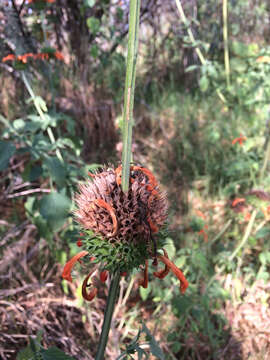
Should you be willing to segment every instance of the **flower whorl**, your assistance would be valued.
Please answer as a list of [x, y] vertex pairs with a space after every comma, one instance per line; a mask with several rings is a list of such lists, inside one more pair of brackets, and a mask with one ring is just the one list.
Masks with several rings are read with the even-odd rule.
[[[112, 268], [119, 267], [123, 269], [130, 268], [143, 263], [148, 256], [153, 256], [152, 249], [150, 241], [153, 233], [157, 233], [166, 220], [168, 206], [165, 194], [160, 191], [158, 184], [154, 176], [148, 169], [137, 166], [131, 166], [130, 171], [130, 185], [127, 193], [123, 192], [121, 186], [121, 176], [122, 170], [121, 166], [116, 169], [108, 168], [99, 173], [91, 174], [92, 180], [80, 185], [79, 192], [75, 198], [77, 208], [75, 211], [75, 217], [85, 232], [96, 236], [96, 239], [91, 238], [84, 241], [85, 246], [88, 251], [93, 251], [93, 256], [97, 256], [95, 252], [99, 249], [103, 248], [103, 253], [107, 251], [111, 256], [111, 259], [107, 259], [103, 256], [101, 256], [103, 262], [109, 263], [113, 263]], [[132, 255], [130, 260], [128, 255]]]

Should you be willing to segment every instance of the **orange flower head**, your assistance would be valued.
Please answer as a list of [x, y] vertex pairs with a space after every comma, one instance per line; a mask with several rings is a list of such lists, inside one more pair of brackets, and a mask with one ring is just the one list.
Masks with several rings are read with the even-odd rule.
[[247, 139], [246, 137], [241, 134], [240, 137], [238, 137], [232, 140], [232, 145], [237, 144], [235, 143], [239, 143], [240, 146], [242, 146], [244, 141], [248, 140]]
[[[77, 221], [83, 230], [81, 234], [84, 238], [78, 240], [78, 245], [82, 246], [84, 250], [72, 258], [66, 265], [63, 272], [63, 278], [71, 281], [71, 270], [77, 261], [81, 261], [88, 254], [89, 261], [94, 260], [96, 269], [97, 264], [101, 264], [103, 270], [100, 274], [100, 281], [105, 282], [110, 271], [118, 271], [123, 275], [135, 268], [145, 264], [143, 280], [139, 283], [146, 288], [148, 284], [148, 258], [153, 259], [153, 265], [157, 265], [159, 260], [165, 264], [165, 269], [155, 273], [158, 278], [162, 279], [171, 271], [178, 277], [181, 283], [180, 289], [183, 294], [187, 286], [187, 282], [182, 272], [169, 260], [165, 250], [163, 255], [158, 255], [159, 244], [154, 236], [164, 224], [167, 216], [167, 201], [165, 195], [161, 191], [154, 176], [148, 169], [138, 166], [132, 166], [130, 170], [130, 187], [126, 194], [121, 189], [121, 167], [104, 169], [100, 173], [90, 174], [91, 179], [79, 186], [79, 192], [75, 197], [77, 208], [74, 213]], [[82, 293], [84, 298], [90, 301], [96, 296], [97, 290], [92, 284], [87, 284], [95, 272], [91, 271], [83, 281]], [[91, 291], [86, 291], [89, 286]]]
[[[135, 267], [139, 266], [147, 257], [155, 254], [156, 250], [156, 242], [152, 235], [157, 233], [167, 217], [167, 201], [165, 196], [160, 190], [154, 176], [148, 169], [137, 166], [132, 166], [130, 176], [130, 187], [127, 193], [123, 193], [121, 186], [121, 166], [116, 169], [110, 168], [94, 174], [90, 172], [89, 176], [93, 179], [79, 187], [80, 193], [76, 195], [75, 200], [77, 204], [77, 209], [75, 215], [77, 221], [86, 231], [90, 231], [95, 235], [100, 237], [99, 244], [102, 239], [106, 247], [114, 246], [111, 251], [115, 251], [115, 247], [121, 248], [121, 254], [117, 258], [113, 260], [116, 268], [120, 268], [121, 272], [129, 270], [134, 266], [134, 258], [136, 263]], [[86, 247], [91, 252], [91, 247], [97, 245], [89, 245], [96, 241], [91, 240], [90, 243], [86, 241]], [[136, 256], [132, 253], [131, 248], [138, 254]], [[119, 257], [121, 260], [119, 265]]]

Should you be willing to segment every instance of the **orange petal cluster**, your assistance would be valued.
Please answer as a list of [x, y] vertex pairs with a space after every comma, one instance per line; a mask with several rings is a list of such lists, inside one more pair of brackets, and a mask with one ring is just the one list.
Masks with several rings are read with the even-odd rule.
[[244, 141], [248, 140], [247, 139], [246, 137], [241, 134], [240, 133], [240, 137], [238, 137], [232, 140], [232, 145], [237, 144], [235, 143], [239, 143], [240, 146], [242, 146]]
[[31, 53], [26, 53], [21, 55], [15, 56], [14, 54], [10, 54], [2, 58], [2, 62], [11, 61], [17, 60], [23, 63], [27, 63], [28, 62], [28, 58], [32, 58], [35, 60], [49, 60], [50, 56], [54, 56], [56, 59], [64, 61], [64, 57], [61, 52], [57, 51], [55, 51], [55, 52], [51, 54], [47, 53], [35, 53], [37, 54]]

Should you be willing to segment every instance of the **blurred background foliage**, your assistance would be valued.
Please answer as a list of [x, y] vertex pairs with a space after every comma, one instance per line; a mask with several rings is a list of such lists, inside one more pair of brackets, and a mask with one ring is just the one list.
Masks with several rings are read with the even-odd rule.
[[[181, 2], [188, 20], [184, 25], [173, 0], [142, 0], [141, 27], [135, 99], [134, 161], [153, 170], [167, 191], [170, 202], [169, 225], [166, 246], [169, 254], [183, 270], [190, 283], [186, 296], [180, 296], [177, 281], [170, 277], [161, 282], [155, 278], [147, 289], [139, 289], [135, 274], [121, 281], [120, 295], [115, 315], [114, 329], [108, 349], [108, 358], [131, 359], [136, 342], [141, 336], [138, 329], [142, 320], [148, 325], [142, 328], [148, 342], [143, 348], [149, 358], [184, 359], [270, 359], [269, 320], [270, 212], [269, 143], [270, 127], [270, 8], [268, 0], [228, 0], [228, 20], [224, 22], [223, 8], [225, 1], [195, 0]], [[3, 331], [0, 336], [0, 356], [4, 359], [15, 359], [18, 352], [29, 343], [36, 345], [42, 358], [49, 358], [44, 349], [55, 345], [77, 359], [93, 359], [102, 322], [107, 286], [101, 292], [101, 296], [90, 304], [84, 304], [77, 287], [61, 281], [61, 270], [66, 259], [78, 251], [76, 244], [79, 234], [72, 220], [73, 198], [78, 182], [85, 181], [88, 173], [107, 163], [118, 164], [121, 158], [121, 127], [128, 26], [128, 0], [3, 0], [0, 4], [0, 71], [1, 85], [0, 110], [0, 188], [0, 243], [1, 263], [0, 320]], [[228, 31], [229, 69], [224, 69], [224, 29]], [[202, 52], [205, 61], [201, 63], [195, 48]], [[30, 359], [27, 350], [17, 358]], [[188, 30], [192, 30], [196, 42], [191, 41]], [[158, 342], [160, 349], [153, 338], [149, 339], [149, 329]], [[54, 360], [58, 356], [57, 349], [52, 350]], [[76, 283], [83, 275], [77, 271]]]

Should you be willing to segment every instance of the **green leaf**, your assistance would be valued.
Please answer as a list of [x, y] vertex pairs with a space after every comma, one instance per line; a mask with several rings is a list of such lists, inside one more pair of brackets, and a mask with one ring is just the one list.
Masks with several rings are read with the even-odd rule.
[[149, 342], [150, 348], [151, 353], [159, 359], [164, 360], [165, 358], [163, 353], [161, 349], [155, 339], [150, 332], [144, 323], [142, 325], [142, 330], [147, 336]]
[[188, 66], [185, 70], [185, 73], [187, 73], [195, 70], [199, 68], [199, 66], [197, 65], [190, 65], [192, 66]]
[[168, 257], [171, 259], [175, 256], [176, 250], [173, 240], [170, 238], [168, 236], [165, 240], [165, 245], [164, 247], [168, 254]]
[[270, 263], [270, 252], [263, 252], [259, 254], [259, 259], [262, 265], [269, 265]]
[[90, 49], [90, 53], [93, 58], [96, 59], [98, 57], [99, 53], [99, 49], [97, 45], [95, 44], [93, 44]]
[[206, 256], [200, 251], [194, 251], [192, 255], [192, 264], [196, 267], [202, 270], [202, 271], [205, 275], [208, 271], [208, 262]]
[[208, 76], [202, 76], [199, 81], [199, 85], [202, 92], [206, 92], [209, 86], [209, 81], [207, 77]]
[[40, 202], [40, 212], [44, 219], [46, 219], [53, 230], [59, 229], [65, 222], [69, 211], [71, 206], [71, 201], [69, 198], [62, 194], [54, 192], [44, 196], [43, 197]]
[[43, 118], [37, 115], [32, 114], [27, 117], [31, 120], [31, 122], [26, 124], [26, 128], [29, 128], [31, 132], [31, 126], [34, 130], [36, 127], [36, 130], [40, 129], [42, 130], [46, 130], [49, 125], [53, 126], [57, 126], [56, 125], [57, 118], [55, 118], [47, 114], [43, 114]]
[[270, 228], [268, 227], [264, 227], [258, 231], [255, 236], [256, 239], [263, 238], [267, 237], [270, 233]]
[[37, 95], [34, 99], [34, 103], [37, 107], [41, 107], [40, 108], [43, 112], [47, 112], [48, 111], [47, 106], [45, 101], [42, 97], [38, 96]]
[[46, 350], [44, 349], [43, 348], [40, 352], [41, 355], [43, 360], [74, 360], [76, 359], [66, 354], [59, 349], [55, 347], [52, 347]]
[[23, 130], [23, 129], [25, 125], [25, 121], [21, 119], [17, 119], [15, 120], [14, 120], [12, 124], [14, 128], [14, 129], [18, 131]]
[[8, 167], [10, 158], [13, 156], [16, 150], [16, 148], [14, 144], [12, 142], [0, 141], [0, 172]]
[[54, 150], [54, 146], [50, 143], [47, 137], [40, 133], [39, 133], [35, 135], [33, 139], [32, 146], [29, 150], [34, 159], [40, 159], [40, 157], [43, 157], [44, 152], [45, 154], [49, 153]]
[[149, 283], [148, 286], [146, 289], [141, 286], [140, 287], [139, 289], [140, 295], [143, 301], [144, 301], [148, 298], [148, 294], [149, 295], [151, 291], [151, 287]]
[[31, 166], [31, 169], [29, 175], [29, 181], [31, 181], [31, 182], [36, 180], [42, 175], [43, 171], [42, 167], [38, 165], [36, 166]]
[[87, 24], [87, 25], [92, 33], [95, 34], [97, 33], [100, 27], [100, 23], [99, 19], [98, 19], [94, 17], [89, 17], [86, 22]]
[[67, 174], [67, 173], [66, 169], [63, 163], [56, 157], [49, 157], [44, 160], [44, 164], [47, 168], [53, 181], [55, 181], [58, 186], [60, 187], [64, 186]]
[[94, 6], [95, 4], [95, 0], [84, 0], [84, 5], [90, 7], [90, 8]]
[[27, 346], [26, 348], [20, 351], [19, 352], [16, 358], [16, 360], [29, 360], [33, 359], [34, 360], [34, 354], [30, 346]]
[[36, 198], [35, 196], [28, 196], [26, 201], [24, 205], [26, 211], [29, 215], [33, 215], [34, 211], [34, 205]]

